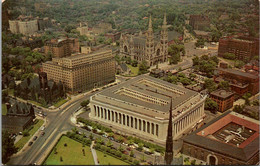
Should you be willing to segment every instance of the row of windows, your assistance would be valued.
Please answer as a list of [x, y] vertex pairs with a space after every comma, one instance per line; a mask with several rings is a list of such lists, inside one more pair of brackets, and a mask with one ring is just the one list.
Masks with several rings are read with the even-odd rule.
[[144, 120], [139, 119], [131, 116], [119, 113], [102, 107], [96, 106], [94, 104], [94, 108], [95, 116], [100, 118], [124, 125], [135, 129], [138, 130], [149, 133], [150, 134], [158, 136], [159, 132], [159, 126], [160, 125], [148, 122], [147, 122]]

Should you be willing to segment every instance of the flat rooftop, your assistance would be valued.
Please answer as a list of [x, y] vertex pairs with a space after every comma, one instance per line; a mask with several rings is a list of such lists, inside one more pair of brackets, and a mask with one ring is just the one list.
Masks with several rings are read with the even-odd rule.
[[259, 121], [253, 119], [237, 113], [229, 111], [216, 118], [204, 126], [200, 128], [184, 138], [184, 142], [190, 143], [204, 148], [216, 152], [220, 153], [245, 161], [249, 159], [259, 151]]
[[244, 72], [232, 69], [230, 69], [218, 68], [219, 71], [223, 71], [229, 73], [237, 75], [248, 78], [253, 79], [257, 79], [258, 77], [258, 76]]
[[230, 91], [222, 90], [224, 89], [218, 89], [220, 90], [216, 90], [210, 93], [211, 95], [216, 96], [222, 98], [227, 98], [233, 95], [234, 95], [234, 93]]
[[162, 80], [158, 79], [145, 75], [142, 75], [137, 77], [103, 91], [96, 95], [101, 95], [110, 98], [115, 99], [134, 104], [148, 108], [157, 110], [163, 112], [168, 113], [170, 106], [170, 101], [172, 97], [173, 101], [173, 108], [183, 104], [185, 102], [199, 94], [199, 93], [189, 90], [167, 82]]

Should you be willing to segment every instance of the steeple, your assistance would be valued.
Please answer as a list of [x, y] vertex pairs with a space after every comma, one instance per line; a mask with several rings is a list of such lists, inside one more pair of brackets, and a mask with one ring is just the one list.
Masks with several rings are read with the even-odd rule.
[[164, 18], [163, 25], [167, 25], [166, 17], [166, 13], [164, 13]]
[[152, 31], [152, 17], [150, 13], [149, 23], [148, 30], [148, 31]]
[[173, 144], [172, 129], [172, 97], [171, 99], [170, 105], [169, 116], [169, 120], [168, 129], [167, 136], [166, 145], [165, 160], [165, 164], [167, 165], [171, 165], [171, 164], [173, 160]]

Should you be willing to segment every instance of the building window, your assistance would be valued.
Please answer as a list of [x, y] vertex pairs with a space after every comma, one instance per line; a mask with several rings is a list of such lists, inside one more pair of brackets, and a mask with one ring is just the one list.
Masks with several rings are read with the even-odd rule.
[[146, 129], [146, 123], [143, 119], [143, 130], [145, 133]]
[[101, 118], [103, 118], [103, 108], [101, 106]]
[[97, 107], [98, 109], [98, 117], [100, 117], [100, 111], [99, 107]]
[[158, 136], [159, 131], [159, 127], [157, 123], [156, 125], [156, 135]]
[[121, 124], [122, 123], [121, 120], [121, 113], [119, 113], [119, 123]]
[[141, 130], [141, 128], [142, 124], [140, 118], [139, 120], [139, 130]]
[[95, 104], [94, 106], [95, 116], [97, 116], [97, 112]]
[[152, 123], [152, 133], [154, 136], [154, 123]]
[[110, 122], [110, 110], [108, 110], [108, 119]]
[[116, 123], [118, 123], [118, 114], [119, 113], [115, 112]]
[[123, 125], [125, 125], [125, 115], [123, 113]]
[[129, 116], [127, 114], [127, 126], [129, 126]]
[[137, 118], [135, 118], [135, 129], [137, 129]]
[[147, 132], [150, 133], [150, 124], [151, 123], [147, 122]]
[[114, 113], [115, 112], [111, 111], [112, 116], [112, 120], [114, 123]]
[[106, 120], [107, 118], [107, 111], [108, 110], [104, 109], [105, 117]]
[[131, 126], [133, 129], [133, 125], [134, 121], [133, 123], [133, 117], [131, 117]]

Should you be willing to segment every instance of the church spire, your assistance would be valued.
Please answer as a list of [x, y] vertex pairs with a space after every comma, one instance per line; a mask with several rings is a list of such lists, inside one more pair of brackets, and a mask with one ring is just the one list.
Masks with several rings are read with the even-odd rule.
[[171, 100], [170, 105], [169, 116], [169, 120], [168, 129], [167, 136], [166, 145], [165, 160], [166, 165], [171, 165], [171, 164], [173, 160], [173, 143], [172, 128], [172, 97]]
[[149, 32], [149, 30], [152, 31], [152, 17], [150, 13], [149, 23], [148, 30]]
[[164, 18], [163, 25], [167, 25], [166, 17], [166, 13], [164, 13]]

